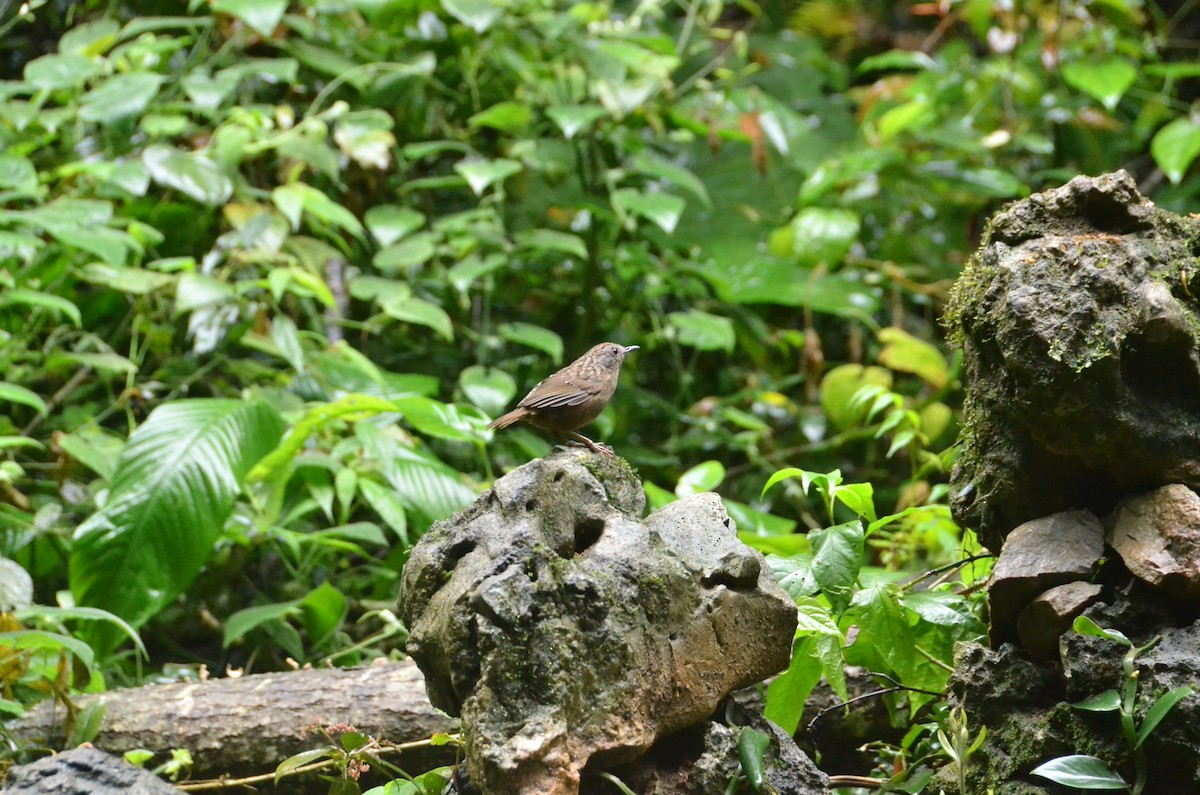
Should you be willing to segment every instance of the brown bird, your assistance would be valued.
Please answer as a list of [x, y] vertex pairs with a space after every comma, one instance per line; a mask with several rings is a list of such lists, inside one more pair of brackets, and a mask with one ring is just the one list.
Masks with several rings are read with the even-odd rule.
[[611, 455], [613, 451], [574, 431], [598, 417], [614, 394], [621, 365], [626, 355], [639, 347], [606, 342], [596, 345], [576, 360], [536, 385], [519, 403], [515, 409], [501, 416], [488, 425], [488, 429], [501, 429], [523, 420], [539, 428], [550, 431], [561, 437], [569, 436], [595, 452]]

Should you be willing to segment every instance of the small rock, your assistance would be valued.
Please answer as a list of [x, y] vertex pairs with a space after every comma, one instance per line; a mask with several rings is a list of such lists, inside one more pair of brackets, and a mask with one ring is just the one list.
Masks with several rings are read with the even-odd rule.
[[1102, 591], [1101, 585], [1080, 581], [1076, 581], [1052, 588], [1038, 596], [1021, 611], [1017, 620], [1017, 631], [1021, 646], [1037, 658], [1049, 660], [1057, 657], [1059, 636], [1070, 627], [1075, 617], [1097, 600]]
[[1116, 551], [1131, 573], [1148, 584], [1185, 599], [1194, 600], [1200, 598], [1200, 496], [1186, 486], [1173, 484], [1143, 495], [1128, 498], [1122, 501], [1112, 515], [1107, 541]]
[[1098, 518], [1088, 511], [1066, 511], [1021, 524], [1007, 536], [993, 571], [989, 587], [989, 603], [992, 617], [991, 638], [994, 646], [1017, 639], [1017, 616], [1036, 596], [1053, 587], [1074, 581], [1087, 579], [1104, 552], [1104, 530]]

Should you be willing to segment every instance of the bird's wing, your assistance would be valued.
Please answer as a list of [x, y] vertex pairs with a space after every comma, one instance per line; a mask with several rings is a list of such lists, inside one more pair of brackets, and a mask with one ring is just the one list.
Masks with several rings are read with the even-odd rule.
[[538, 409], [580, 405], [597, 394], [598, 389], [586, 389], [568, 378], [555, 374], [536, 386], [517, 406], [525, 408]]

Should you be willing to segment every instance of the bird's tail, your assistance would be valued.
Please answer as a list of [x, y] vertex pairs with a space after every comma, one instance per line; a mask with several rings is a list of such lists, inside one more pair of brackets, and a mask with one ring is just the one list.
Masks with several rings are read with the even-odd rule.
[[532, 412], [528, 408], [520, 407], [493, 420], [487, 427], [487, 429], [502, 429], [522, 420], [529, 416]]

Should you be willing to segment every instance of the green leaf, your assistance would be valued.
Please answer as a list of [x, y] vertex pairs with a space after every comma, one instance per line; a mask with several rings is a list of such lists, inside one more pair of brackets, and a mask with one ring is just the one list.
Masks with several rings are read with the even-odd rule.
[[668, 234], [673, 232], [687, 203], [676, 195], [660, 192], [645, 192], [628, 188], [623, 188], [612, 192], [612, 201], [619, 212], [641, 217], [655, 224]]
[[645, 175], [660, 179], [664, 179], [681, 189], [687, 192], [701, 203], [704, 207], [711, 208], [712, 203], [706, 187], [703, 182], [687, 169], [665, 160], [645, 153], [640, 153], [632, 158], [632, 165], [633, 169]]
[[271, 338], [280, 354], [293, 368], [298, 373], [303, 373], [305, 369], [305, 359], [303, 347], [298, 329], [294, 321], [286, 315], [277, 315], [272, 322], [271, 331]]
[[128, 74], [120, 74], [109, 77], [85, 94], [80, 103], [79, 117], [87, 121], [108, 124], [141, 113], [156, 95], [164, 79], [161, 75], [145, 72], [135, 72]]
[[1135, 747], [1141, 747], [1145, 741], [1164, 718], [1180, 701], [1193, 693], [1194, 689], [1190, 686], [1185, 685], [1173, 689], [1165, 693], [1157, 699], [1146, 713], [1137, 734]]
[[503, 7], [490, 0], [441, 0], [441, 4], [447, 13], [477, 33], [483, 33], [489, 29], [501, 15]]
[[454, 170], [464, 178], [473, 192], [478, 196], [488, 187], [520, 172], [524, 168], [520, 162], [508, 159], [496, 159], [494, 160], [474, 160], [462, 161], [454, 166]]
[[685, 312], [672, 312], [667, 316], [668, 327], [674, 331], [677, 341], [683, 346], [705, 351], [722, 350], [732, 354], [736, 340], [733, 324], [731, 319], [694, 309]]
[[1099, 62], [1084, 62], [1074, 61], [1062, 64], [1061, 73], [1066, 83], [1100, 101], [1108, 111], [1112, 111], [1125, 93], [1133, 84], [1137, 77], [1137, 67], [1125, 58], [1111, 57]]
[[475, 282], [484, 277], [511, 264], [511, 259], [507, 256], [496, 253], [483, 257], [473, 254], [469, 255], [461, 261], [452, 266], [447, 273], [447, 278], [457, 291], [466, 293]]
[[675, 489], [675, 494], [681, 498], [689, 495], [713, 491], [724, 480], [726, 472], [724, 467], [719, 461], [709, 460], [695, 466], [683, 473], [680, 477]]
[[372, 260], [375, 267], [387, 274], [392, 274], [400, 270], [418, 266], [428, 261], [435, 255], [440, 234], [433, 232], [425, 232], [413, 236], [380, 250]]
[[1118, 774], [1111, 770], [1103, 760], [1089, 755], [1068, 755], [1051, 760], [1033, 769], [1031, 773], [1072, 788], [1091, 790], [1128, 790], [1128, 785]]
[[139, 268], [115, 267], [101, 263], [91, 263], [84, 267], [80, 275], [85, 281], [104, 286], [120, 292], [136, 295], [145, 295], [172, 284], [176, 281], [171, 276]]
[[324, 641], [342, 625], [348, 611], [348, 601], [346, 596], [326, 581], [308, 593], [300, 602], [303, 613], [304, 626], [311, 644], [318, 645]]
[[53, 652], [68, 651], [90, 671], [93, 667], [95, 661], [93, 649], [85, 642], [75, 637], [40, 630], [20, 630], [8, 632], [0, 632], [0, 648], [15, 649], [45, 649]]
[[[162, 404], [132, 433], [112, 479], [106, 503], [76, 530], [70, 560], [70, 586], [78, 604], [104, 608], [139, 627], [186, 589], [200, 571], [233, 508], [244, 478], [250, 467], [280, 442], [284, 424], [274, 409], [264, 403], [201, 399]], [[115, 643], [111, 635], [95, 635], [96, 646], [107, 652]]]
[[22, 609], [15, 610], [12, 616], [21, 621], [28, 621], [35, 618], [50, 618], [56, 620], [69, 620], [102, 621], [112, 624], [131, 640], [143, 656], [148, 654], [136, 630], [126, 622], [110, 612], [94, 608], [84, 607], [64, 607], [41, 605], [35, 605]]
[[219, 165], [202, 153], [192, 152], [184, 153], [165, 145], [154, 145], [147, 148], [143, 154], [143, 161], [152, 179], [158, 184], [177, 190], [193, 199], [206, 205], [213, 206], [224, 204], [232, 194], [233, 186], [231, 181], [223, 172]]
[[334, 754], [332, 749], [326, 747], [303, 751], [287, 758], [278, 765], [275, 772], [274, 783], [277, 785], [282, 777], [304, 766], [322, 760]]
[[1162, 127], [1154, 136], [1151, 142], [1151, 153], [1156, 163], [1168, 177], [1172, 183], [1178, 184], [1200, 153], [1200, 124], [1187, 117], [1180, 117]]
[[861, 223], [857, 214], [848, 210], [812, 207], [807, 207], [796, 214], [786, 229], [789, 234], [779, 241], [772, 240], [772, 253], [785, 257], [792, 256], [802, 266], [814, 266], [822, 263], [834, 267], [841, 265], [860, 235]]
[[533, 114], [527, 105], [519, 102], [511, 101], [505, 101], [496, 104], [472, 116], [468, 122], [470, 127], [475, 128], [486, 127], [502, 131], [511, 132], [519, 131], [530, 125], [533, 121]]
[[25, 65], [24, 74], [25, 81], [36, 88], [46, 90], [56, 90], [78, 86], [102, 73], [103, 69], [96, 59], [77, 54], [50, 54], [30, 61]]
[[366, 211], [364, 220], [367, 228], [381, 246], [389, 246], [424, 225], [427, 216], [415, 210], [398, 205], [377, 205]]
[[113, 352], [91, 352], [61, 354], [61, 359], [53, 355], [47, 362], [47, 368], [59, 370], [59, 361], [65, 361], [80, 366], [93, 369], [100, 372], [121, 375], [136, 375], [138, 371], [138, 366], [127, 358]]
[[398, 410], [402, 412], [404, 420], [419, 432], [447, 440], [472, 442], [480, 440], [480, 431], [484, 423], [481, 418], [473, 422], [461, 413], [457, 407], [425, 397], [416, 396], [396, 399], [394, 402]]
[[25, 405], [35, 409], [40, 414], [47, 414], [48, 406], [42, 398], [30, 390], [22, 386], [6, 382], [0, 382], [0, 400]]
[[761, 491], [761, 495], [765, 495], [774, 485], [786, 479], [795, 478], [800, 478], [803, 492], [807, 493], [812, 484], [816, 483], [822, 491], [827, 492], [833, 486], [840, 484], [841, 480], [841, 473], [837, 469], [830, 473], [821, 473], [793, 467], [789, 467], [777, 471], [769, 478]]
[[466, 398], [489, 416], [497, 416], [507, 407], [516, 395], [517, 386], [512, 376], [498, 368], [491, 368], [475, 365], [463, 370], [459, 378], [459, 386]]
[[101, 258], [107, 264], [120, 267], [125, 264], [133, 240], [126, 233], [100, 226], [69, 226], [56, 224], [47, 226], [46, 230], [59, 242], [90, 253]]
[[502, 339], [524, 345], [547, 353], [556, 365], [561, 363], [563, 354], [563, 345], [561, 337], [552, 331], [532, 324], [517, 322], [500, 324], [497, 330]]
[[823, 593], [837, 612], [843, 612], [850, 604], [853, 586], [858, 576], [863, 557], [863, 530], [861, 522], [857, 520], [823, 529], [810, 531], [808, 535], [814, 551], [813, 564], [813, 576], [821, 587]]
[[393, 490], [368, 479], [360, 479], [358, 485], [359, 489], [369, 505], [394, 532], [402, 543], [407, 546], [410, 542], [408, 532], [406, 515], [403, 504]]
[[38, 179], [36, 171], [31, 161], [21, 155], [0, 152], [0, 188], [8, 188], [31, 196], [36, 195], [38, 187]]
[[870, 482], [862, 483], [838, 485], [831, 488], [833, 497], [845, 505], [861, 517], [870, 522], [876, 521], [876, 516], [873, 499], [873, 487]]
[[877, 71], [887, 71], [910, 70], [927, 71], [937, 67], [937, 62], [926, 53], [918, 50], [891, 50], [883, 53], [865, 58], [858, 64], [855, 71], [860, 75]]
[[125, 439], [97, 426], [86, 426], [80, 430], [60, 436], [57, 443], [60, 449], [75, 460], [83, 464], [107, 480], [111, 480], [117, 469], [117, 463], [125, 446]]
[[322, 222], [349, 232], [356, 236], [361, 236], [363, 231], [361, 223], [348, 209], [330, 199], [324, 192], [304, 183], [293, 183], [277, 187], [272, 192], [272, 198], [276, 205], [293, 223], [293, 228], [298, 227], [299, 217], [297, 207]]
[[33, 290], [23, 289], [8, 289], [0, 293], [0, 307], [15, 305], [43, 308], [61, 317], [67, 317], [77, 329], [82, 326], [82, 317], [79, 309], [74, 303], [60, 296]]
[[788, 669], [773, 680], [767, 687], [764, 716], [789, 733], [796, 731], [808, 697], [822, 677], [822, 667], [817, 654], [815, 635], [796, 639]]
[[597, 105], [566, 105], [549, 107], [546, 111], [547, 115], [559, 128], [566, 139], [571, 140], [581, 131], [588, 129], [601, 119], [607, 116], [608, 112], [602, 107]]
[[1110, 689], [1079, 702], [1071, 704], [1072, 707], [1086, 711], [1101, 712], [1110, 712], [1119, 710], [1121, 706], [1121, 696], [1116, 690]]
[[88, 56], [94, 56], [104, 53], [116, 42], [120, 32], [120, 27], [116, 20], [109, 18], [103, 18], [77, 25], [64, 33], [58, 43], [59, 52], [66, 54], [82, 54]]
[[861, 589], [854, 594], [853, 604], [856, 609], [860, 631], [857, 643], [867, 644], [889, 668], [894, 676], [905, 682], [917, 675], [917, 665], [918, 657], [916, 651], [916, 641], [907, 611], [899, 601], [896, 586], [880, 583]]
[[270, 38], [286, 11], [288, 0], [213, 0], [212, 7], [214, 11], [229, 14], [239, 19], [264, 37]]
[[257, 627], [267, 622], [282, 620], [288, 617], [300, 615], [300, 600], [292, 600], [287, 602], [258, 605], [240, 610], [231, 615], [225, 622], [223, 636], [223, 647], [227, 648]]
[[862, 318], [872, 315], [879, 309], [878, 291], [863, 284], [860, 275], [850, 270], [831, 273], [807, 268], [774, 256], [762, 255], [720, 265], [702, 266], [696, 269], [712, 283], [721, 299], [738, 304], [771, 304], [787, 306], [807, 307], [814, 311], [840, 316]]
[[878, 367], [866, 367], [856, 364], [845, 364], [832, 369], [822, 378], [820, 390], [820, 400], [822, 409], [836, 429], [845, 430], [857, 426], [866, 420], [869, 407], [855, 402], [855, 396], [859, 395], [864, 386], [874, 386], [890, 389], [892, 382], [892, 375], [888, 370]]
[[453, 340], [453, 326], [450, 317], [441, 307], [424, 300], [409, 295], [395, 297], [381, 303], [381, 308], [386, 315], [395, 319], [428, 327], [432, 329], [448, 341]]
[[464, 480], [462, 475], [433, 456], [399, 444], [370, 423], [361, 422], [356, 425], [356, 435], [410, 515], [415, 514], [420, 520], [419, 529], [423, 531], [433, 522], [445, 518], [473, 501], [476, 496], [475, 492]]
[[188, 97], [196, 107], [202, 110], [212, 111], [217, 109], [222, 103], [238, 86], [240, 74], [232, 70], [223, 70], [210, 77], [202, 72], [194, 72], [181, 79], [181, 85]]
[[67, 746], [73, 747], [90, 742], [96, 738], [102, 725], [107, 709], [107, 704], [99, 701], [92, 701], [83, 705], [76, 716], [76, 722], [67, 740]]
[[757, 792], [762, 792], [766, 780], [764, 768], [764, 756], [771, 743], [771, 739], [769, 735], [747, 726], [742, 729], [737, 746], [739, 760], [743, 774], [753, 790]]
[[1132, 643], [1127, 636], [1118, 630], [1102, 628], [1091, 619], [1085, 616], [1079, 616], [1072, 622], [1072, 628], [1079, 634], [1101, 638], [1116, 642], [1127, 647], [1131, 647]]
[[14, 561], [0, 556], [0, 613], [9, 614], [17, 614], [31, 605], [33, 598], [33, 583], [32, 578], [24, 567]]
[[577, 257], [582, 260], [587, 259], [588, 255], [586, 245], [583, 240], [576, 235], [548, 229], [528, 229], [517, 233], [514, 237], [514, 241], [518, 246], [539, 251], [557, 251]]
[[363, 167], [384, 170], [391, 165], [392, 148], [397, 143], [393, 131], [394, 121], [389, 114], [378, 108], [350, 112], [339, 118], [333, 138], [341, 151]]
[[793, 599], [798, 601], [802, 598], [816, 596], [820, 591], [820, 587], [812, 573], [812, 552], [802, 552], [786, 556], [772, 553], [767, 556], [768, 563], [776, 580]]
[[936, 389], [942, 389], [949, 381], [949, 367], [941, 353], [936, 346], [915, 337], [899, 328], [888, 327], [878, 331], [878, 338], [884, 345], [877, 358], [880, 363], [893, 370], [915, 374]]

